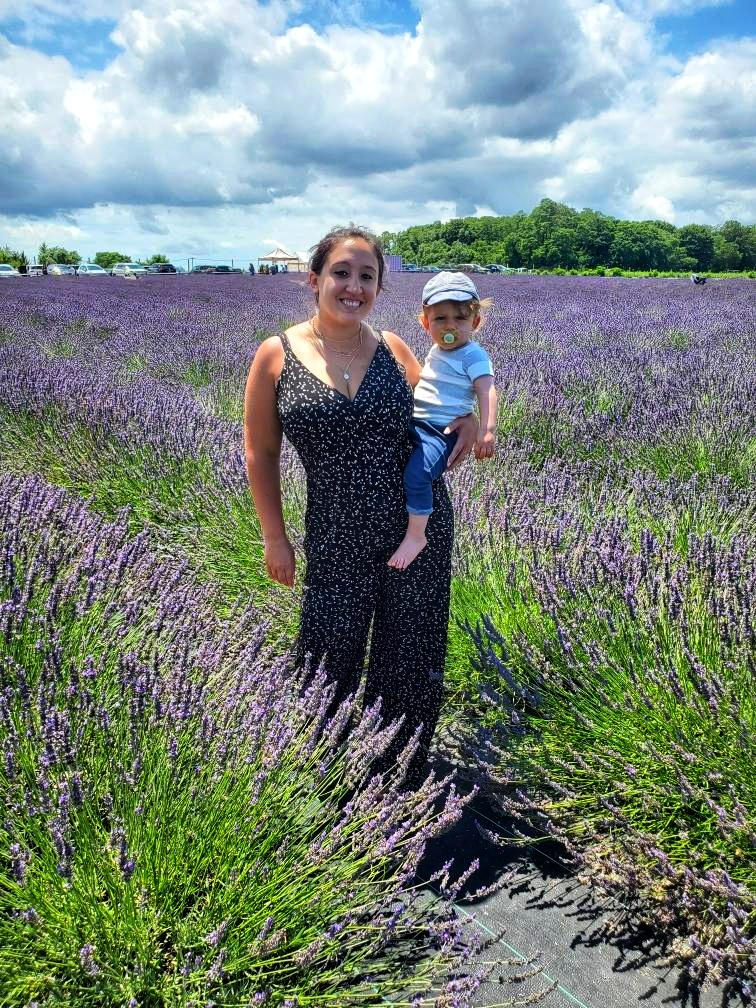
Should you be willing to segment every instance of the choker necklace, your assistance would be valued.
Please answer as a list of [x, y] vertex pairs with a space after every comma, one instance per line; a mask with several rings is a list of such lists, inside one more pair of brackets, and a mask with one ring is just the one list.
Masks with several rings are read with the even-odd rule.
[[334, 353], [343, 356], [348, 356], [349, 358], [343, 368], [343, 380], [348, 384], [350, 380], [350, 368], [362, 346], [362, 337], [363, 325], [361, 321], [356, 335], [358, 340], [356, 347], [352, 350], [338, 350], [328, 344], [327, 340], [318, 330], [315, 325], [313, 320], [310, 320], [310, 327], [315, 337], [322, 345], [320, 352], [324, 360], [328, 363], [324, 351], [325, 349], [329, 349]]

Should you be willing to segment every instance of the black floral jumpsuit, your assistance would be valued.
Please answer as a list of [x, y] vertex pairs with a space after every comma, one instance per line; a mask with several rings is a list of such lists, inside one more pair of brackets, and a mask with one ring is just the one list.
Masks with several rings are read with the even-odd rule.
[[277, 409], [284, 433], [299, 455], [307, 477], [307, 503], [304, 539], [306, 566], [297, 661], [324, 662], [325, 668], [338, 685], [339, 698], [357, 690], [362, 675], [369, 639], [370, 647], [365, 686], [366, 706], [381, 696], [387, 721], [406, 714], [405, 726], [392, 747], [391, 759], [422, 722], [421, 742], [412, 769], [419, 770], [424, 763], [441, 706], [448, 620], [453, 522], [452, 509], [443, 479], [434, 483], [434, 509], [427, 528], [427, 546], [405, 571], [388, 568], [387, 561], [405, 534], [407, 520], [402, 473], [410, 453], [409, 425], [414, 397], [403, 370], [382, 338], [353, 401], [318, 378], [297, 359], [284, 335], [284, 363], [277, 387]]

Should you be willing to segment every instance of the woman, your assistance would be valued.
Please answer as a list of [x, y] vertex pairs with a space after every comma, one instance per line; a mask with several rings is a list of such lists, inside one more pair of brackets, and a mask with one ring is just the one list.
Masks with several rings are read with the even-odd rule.
[[[308, 282], [316, 297], [314, 317], [262, 342], [251, 365], [245, 393], [245, 435], [248, 478], [263, 533], [266, 565], [270, 578], [288, 587], [294, 584], [295, 560], [282, 515], [280, 462], [283, 433], [302, 459], [308, 483], [304, 541], [306, 565], [297, 661], [322, 662], [337, 685], [337, 701], [358, 689], [370, 637], [365, 697], [368, 706], [381, 696], [386, 720], [405, 715], [404, 724], [383, 764], [385, 769], [422, 723], [421, 741], [409, 773], [416, 782], [422, 771], [441, 705], [448, 618], [453, 523], [450, 502], [442, 479], [434, 485], [434, 511], [427, 530], [428, 545], [406, 571], [389, 568], [387, 562], [404, 535], [406, 518], [402, 473], [411, 450], [409, 426], [420, 365], [406, 344], [393, 332], [376, 333], [365, 321], [383, 284], [385, 264], [377, 238], [360, 228], [331, 230], [313, 249]], [[448, 468], [460, 462], [469, 451], [477, 433], [477, 420], [469, 415], [449, 425], [460, 434]]]

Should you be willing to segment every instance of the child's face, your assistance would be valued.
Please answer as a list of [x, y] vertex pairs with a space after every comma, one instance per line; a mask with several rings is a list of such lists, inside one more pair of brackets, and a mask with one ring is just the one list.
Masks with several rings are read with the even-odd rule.
[[[466, 344], [480, 324], [480, 314], [476, 311], [471, 311], [469, 302], [446, 300], [433, 305], [424, 307], [421, 321], [436, 346], [443, 350], [453, 350]], [[448, 339], [448, 334], [454, 335], [454, 340]]]

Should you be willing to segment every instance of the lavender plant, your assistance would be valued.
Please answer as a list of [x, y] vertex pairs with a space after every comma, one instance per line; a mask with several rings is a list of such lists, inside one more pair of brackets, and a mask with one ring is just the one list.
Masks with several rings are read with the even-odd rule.
[[352, 700], [330, 715], [332, 691], [318, 674], [297, 680], [285, 659], [267, 655], [253, 610], [219, 621], [205, 590], [151, 553], [147, 535], [132, 539], [124, 522], [106, 525], [69, 496], [39, 480], [0, 479], [2, 557], [0, 590], [0, 737], [2, 741], [0, 851], [0, 1003], [11, 1005], [219, 1005], [468, 1004], [489, 969], [474, 930], [457, 920], [451, 905], [458, 891], [445, 870], [437, 880], [443, 895], [430, 901], [415, 876], [428, 839], [457, 818], [464, 803], [447, 781], [431, 779], [416, 793], [400, 789], [411, 746], [389, 779], [371, 773], [371, 762], [388, 746], [396, 727], [382, 725], [378, 709], [358, 715]]

